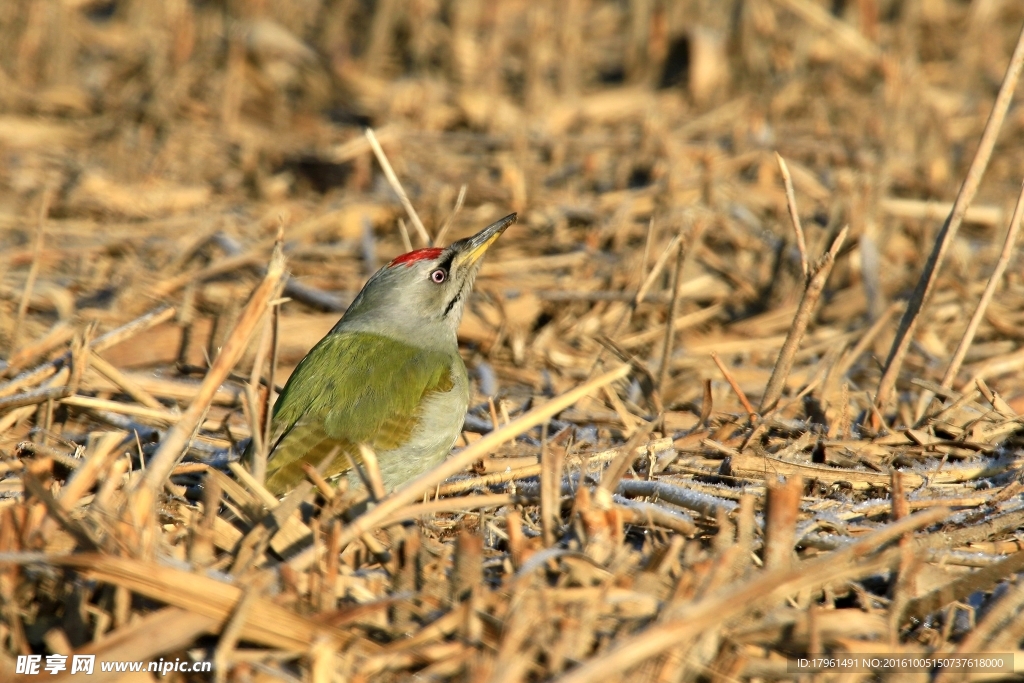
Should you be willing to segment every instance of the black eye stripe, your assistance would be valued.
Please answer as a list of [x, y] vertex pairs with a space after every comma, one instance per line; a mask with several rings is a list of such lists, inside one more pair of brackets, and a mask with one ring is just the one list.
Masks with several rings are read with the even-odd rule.
[[449, 248], [438, 263], [438, 268], [443, 269], [446, 273], [450, 272], [452, 263], [456, 252], [449, 247]]

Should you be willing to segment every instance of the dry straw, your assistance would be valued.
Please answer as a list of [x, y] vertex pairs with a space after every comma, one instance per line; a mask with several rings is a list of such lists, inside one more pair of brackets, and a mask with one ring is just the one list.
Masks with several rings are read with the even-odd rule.
[[[403, 3], [263, 3], [256, 15], [222, 3], [134, 3], [130, 12], [96, 12], [95, 3], [0, 2], [0, 195], [0, 669], [0, 680], [14, 680], [17, 655], [85, 652], [105, 661], [169, 659], [200, 651], [216, 664], [215, 679], [410, 681], [764, 680], [788, 678], [787, 658], [821, 651], [923, 655], [1021, 650], [1021, 544], [1024, 291], [1015, 249], [1024, 200], [1011, 137], [998, 139], [1024, 57], [1016, 3], [946, 3], [891, 17], [862, 2], [855, 22], [809, 0], [771, 0], [734, 15], [725, 2], [682, 13], [683, 3], [536, 1], [524, 15], [511, 3], [421, 3], [413, 17]], [[236, 457], [248, 436], [263, 444], [276, 386], [333, 324], [377, 264], [405, 250], [468, 235], [513, 208], [524, 218], [488, 255], [458, 333], [474, 391], [459, 447], [442, 466], [388, 493], [367, 450], [357, 478], [326, 481], [313, 462], [302, 485], [278, 501]], [[991, 71], [1008, 63], [999, 93], [989, 92]], [[962, 619], [964, 604], [982, 601], [976, 620]]]

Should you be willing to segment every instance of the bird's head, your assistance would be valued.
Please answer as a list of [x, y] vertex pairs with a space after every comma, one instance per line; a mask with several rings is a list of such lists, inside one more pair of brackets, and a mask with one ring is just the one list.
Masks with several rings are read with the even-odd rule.
[[454, 242], [446, 248], [424, 248], [398, 256], [373, 275], [353, 302], [337, 326], [400, 335], [420, 339], [439, 334], [454, 338], [484, 254], [508, 226], [515, 222], [517, 215], [513, 213], [488, 226], [473, 236]]

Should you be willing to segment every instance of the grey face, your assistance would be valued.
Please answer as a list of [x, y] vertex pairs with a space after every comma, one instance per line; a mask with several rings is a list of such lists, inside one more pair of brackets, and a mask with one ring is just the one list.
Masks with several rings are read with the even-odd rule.
[[429, 343], [433, 340], [448, 342], [453, 340], [486, 250], [515, 219], [513, 213], [471, 237], [456, 242], [445, 249], [430, 248], [418, 250], [398, 257], [374, 274], [357, 297], [337, 327], [383, 332], [423, 343]]

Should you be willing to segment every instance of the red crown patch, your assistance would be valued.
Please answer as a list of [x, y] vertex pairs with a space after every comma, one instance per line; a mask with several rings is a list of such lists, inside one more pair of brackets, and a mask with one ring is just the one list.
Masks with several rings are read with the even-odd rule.
[[436, 259], [442, 253], [443, 249], [439, 248], [423, 248], [398, 256], [389, 263], [389, 267], [393, 267], [397, 265], [402, 264], [409, 266], [423, 259]]

